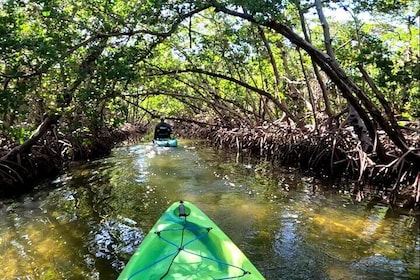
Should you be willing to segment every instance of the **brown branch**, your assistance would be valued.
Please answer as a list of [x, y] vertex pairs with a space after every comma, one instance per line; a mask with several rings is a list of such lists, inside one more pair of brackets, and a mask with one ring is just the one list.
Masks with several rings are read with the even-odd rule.
[[360, 71], [361, 72], [364, 79], [368, 84], [372, 90], [376, 97], [380, 102], [384, 109], [387, 116], [391, 123], [393, 127], [398, 127], [398, 124], [394, 116], [394, 113], [385, 98], [379, 90], [373, 80], [368, 74], [361, 64], [357, 66]]
[[54, 115], [52, 116], [47, 116], [37, 129], [31, 136], [31, 137], [22, 144], [14, 148], [1, 158], [0, 159], [1, 161], [9, 160], [11, 156], [18, 155], [28, 151], [51, 127], [54, 123], [55, 125], [58, 119], [58, 116]]
[[303, 128], [304, 124], [297, 119], [282, 103], [272, 95], [270, 93], [250, 85], [244, 82], [234, 78], [225, 75], [204, 70], [196, 68], [194, 69], [189, 69], [170, 71], [164, 71], [160, 73], [155, 74], [151, 74], [150, 76], [163, 75], [177, 74], [184, 73], [193, 73], [204, 74], [212, 77], [219, 78], [235, 83], [245, 88], [253, 91], [261, 95], [267, 97], [271, 101], [279, 108], [293, 121], [300, 127]]
[[[199, 108], [183, 99], [183, 98], [194, 99], [206, 103], [211, 106], [218, 112], [224, 112], [225, 116], [227, 111], [237, 119], [247, 123], [249, 125], [251, 125], [249, 120], [243, 118], [243, 116], [225, 104], [224, 105], [221, 101], [229, 103], [229, 100], [222, 98], [217, 95], [213, 100], [217, 101], [212, 101], [207, 98], [194, 96], [183, 94], [171, 92], [156, 91], [152, 91], [148, 92], [128, 95], [124, 95], [123, 97], [136, 97], [145, 96], [143, 97], [152, 96], [162, 95], [169, 96], [175, 98], [190, 107], [194, 107], [201, 110], [203, 108]], [[243, 113], [247, 113], [246, 111]]]
[[[179, 121], [193, 123], [204, 126], [218, 126], [216, 125], [198, 121], [193, 119], [189, 119], [180, 117], [165, 117], [165, 119], [176, 121]], [[161, 116], [145, 108], [140, 105], [128, 100], [122, 96], [123, 99], [128, 103], [139, 108], [144, 111], [148, 114], [153, 118], [158, 118]]]

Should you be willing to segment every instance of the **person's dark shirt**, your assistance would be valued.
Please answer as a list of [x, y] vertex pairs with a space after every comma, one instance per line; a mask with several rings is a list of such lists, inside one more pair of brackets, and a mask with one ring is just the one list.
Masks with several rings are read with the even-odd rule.
[[156, 125], [154, 135], [154, 139], [167, 139], [171, 137], [172, 130], [171, 126], [163, 121], [162, 121]]

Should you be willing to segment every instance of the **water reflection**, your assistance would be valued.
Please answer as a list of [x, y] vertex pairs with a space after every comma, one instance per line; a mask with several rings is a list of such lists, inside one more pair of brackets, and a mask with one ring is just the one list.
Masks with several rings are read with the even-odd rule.
[[[92, 239], [89, 243], [89, 251], [97, 258], [107, 259], [111, 264], [112, 267], [118, 270], [122, 270], [126, 262], [126, 259], [130, 257], [143, 239], [144, 235], [140, 228], [136, 227], [136, 222], [127, 218], [122, 221], [110, 220], [106, 220], [101, 222], [98, 228], [95, 232], [91, 232]], [[124, 256], [121, 260], [120, 256]]]
[[235, 157], [223, 152], [217, 152], [206, 147], [185, 142], [177, 148], [157, 148], [147, 144], [116, 149], [111, 157], [104, 159], [74, 166], [53, 182], [44, 186], [36, 193], [24, 196], [17, 201], [0, 201], [0, 279], [116, 279], [123, 266], [151, 227], [168, 205], [177, 200], [189, 200], [195, 203], [217, 223], [246, 254], [268, 279], [419, 279], [420, 253], [419, 221], [415, 217], [395, 215], [386, 207], [377, 205], [372, 207], [354, 202], [346, 191], [326, 191], [322, 183], [289, 169], [272, 170], [266, 162], [236, 162]]

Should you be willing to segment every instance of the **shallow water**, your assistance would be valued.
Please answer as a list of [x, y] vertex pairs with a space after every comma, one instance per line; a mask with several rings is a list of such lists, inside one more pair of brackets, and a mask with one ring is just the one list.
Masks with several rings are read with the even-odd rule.
[[344, 185], [331, 189], [310, 177], [306, 177], [293, 170], [283, 169], [271, 170], [267, 164], [251, 162], [237, 162], [234, 156], [191, 142], [181, 142], [179, 148], [157, 148], [147, 144], [117, 148], [109, 158], [73, 166], [64, 174], [53, 181], [39, 186], [38, 190], [13, 201], [0, 201], [0, 279], [116, 279], [124, 265], [149, 230], [167, 207], [177, 200], [187, 200], [193, 202], [218, 224], [244, 252], [267, 279], [420, 279], [420, 248], [419, 219], [412, 216], [396, 214], [384, 206], [353, 202]]

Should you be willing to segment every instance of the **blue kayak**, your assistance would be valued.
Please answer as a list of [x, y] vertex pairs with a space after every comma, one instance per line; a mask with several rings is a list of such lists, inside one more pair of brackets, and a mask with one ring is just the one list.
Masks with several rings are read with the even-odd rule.
[[158, 146], [159, 147], [177, 147], [178, 142], [177, 139], [169, 139], [164, 138], [166, 139], [158, 139], [154, 140], [154, 145]]

